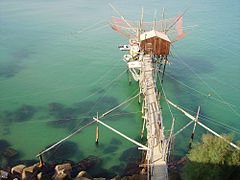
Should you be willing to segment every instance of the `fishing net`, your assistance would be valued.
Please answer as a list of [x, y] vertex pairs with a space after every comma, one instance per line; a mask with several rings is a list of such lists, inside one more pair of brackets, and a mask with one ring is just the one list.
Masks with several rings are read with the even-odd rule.
[[[142, 33], [150, 31], [154, 29], [155, 30], [164, 33], [164, 31], [172, 43], [182, 38], [187, 35], [183, 33], [182, 23], [183, 21], [183, 14], [185, 13], [182, 13], [178, 15], [168, 19], [157, 21], [147, 22], [143, 22], [142, 27]], [[140, 26], [140, 22], [138, 21], [127, 20], [120, 18], [114, 17], [113, 15], [112, 20], [113, 21], [109, 23], [112, 25], [112, 28], [126, 37], [130, 39], [137, 39], [137, 35], [138, 29]]]

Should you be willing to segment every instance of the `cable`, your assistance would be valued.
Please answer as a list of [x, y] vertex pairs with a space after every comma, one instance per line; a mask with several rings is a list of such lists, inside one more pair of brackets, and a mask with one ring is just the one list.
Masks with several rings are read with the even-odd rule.
[[[160, 79], [160, 75], [159, 74], [158, 78], [163, 91], [164, 96], [167, 100], [166, 94]], [[173, 120], [174, 117], [170, 107], [169, 103], [167, 102], [168, 107], [172, 117]]]
[[[233, 113], [239, 117], [240, 117], [240, 114], [232, 108], [230, 104], [223, 99], [216, 91], [216, 90], [208, 85], [195, 71], [186, 63], [181, 59], [178, 58], [178, 60], [179, 60], [190, 70], [191, 70], [194, 75], [204, 84], [216, 94], [224, 103], [225, 104], [230, 108]], [[174, 48], [173, 44], [172, 47]]]

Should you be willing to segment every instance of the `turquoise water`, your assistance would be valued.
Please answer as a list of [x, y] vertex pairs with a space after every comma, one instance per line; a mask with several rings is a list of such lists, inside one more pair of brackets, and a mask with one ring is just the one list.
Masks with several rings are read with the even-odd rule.
[[[0, 139], [8, 141], [10, 147], [19, 151], [19, 156], [16, 160], [26, 160], [35, 159], [36, 154], [55, 142], [63, 138], [92, 119], [98, 112], [102, 114], [135, 94], [138, 85], [135, 81], [129, 87], [125, 63], [121, 60], [123, 55], [116, 47], [120, 44], [127, 43], [127, 39], [111, 29], [107, 24], [112, 15], [116, 15], [108, 5], [109, 1], [63, 0], [59, 1], [55, 0], [48, 1], [40, 0], [33, 1], [25, 0], [20, 2], [15, 0], [10, 1], [2, 0], [0, 4], [0, 121]], [[236, 132], [234, 141], [239, 140], [240, 124], [239, 117], [240, 95], [239, 91], [240, 85], [239, 77], [240, 73], [239, 34], [240, 4], [238, 0], [209, 1], [203, 0], [195, 2], [190, 0], [178, 1], [147, 1], [143, 2], [134, 0], [132, 1], [115, 1], [111, 3], [128, 19], [140, 19], [140, 8], [144, 5], [144, 20], [152, 21], [155, 9], [157, 10], [157, 18], [161, 18], [162, 7], [166, 8], [166, 16], [171, 17], [189, 8], [184, 17], [184, 26], [193, 25], [199, 25], [189, 35], [180, 41], [173, 44], [171, 48], [172, 56], [168, 57], [172, 64], [167, 69], [164, 84], [165, 91], [168, 98], [194, 115], [199, 105], [201, 106], [200, 121], [219, 133], [227, 133]], [[61, 157], [64, 159], [70, 159], [77, 162], [90, 155], [96, 155], [102, 159], [102, 168], [108, 169], [123, 162], [118, 159], [125, 150], [135, 146], [102, 126], [100, 128], [100, 143], [98, 147], [95, 146], [95, 124], [70, 139], [73, 149], [71, 155]], [[139, 139], [141, 128], [141, 107], [135, 100], [103, 120], [108, 124], [135, 139]], [[178, 136], [175, 142], [175, 155], [185, 155], [192, 128], [190, 127]], [[181, 112], [171, 108], [176, 119], [175, 132], [189, 121]], [[172, 119], [166, 103], [162, 101], [165, 128], [168, 135]], [[196, 141], [205, 131], [199, 125], [196, 132]], [[186, 87], [180, 82], [186, 83]], [[209, 99], [208, 94], [212, 95]]]

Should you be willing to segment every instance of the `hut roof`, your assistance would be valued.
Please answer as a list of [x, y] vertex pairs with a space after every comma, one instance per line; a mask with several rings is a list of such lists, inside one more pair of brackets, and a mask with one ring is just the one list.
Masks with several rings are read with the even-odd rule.
[[171, 42], [168, 37], [167, 35], [155, 30], [151, 30], [153, 31], [149, 31], [141, 34], [140, 39], [142, 41], [146, 39], [148, 39], [154, 37], [158, 37], [169, 42]]

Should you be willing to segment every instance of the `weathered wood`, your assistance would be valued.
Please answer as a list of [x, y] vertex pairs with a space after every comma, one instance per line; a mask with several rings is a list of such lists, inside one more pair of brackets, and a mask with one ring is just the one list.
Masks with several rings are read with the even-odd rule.
[[[154, 55], [169, 55], [170, 45], [171, 43], [170, 42], [155, 36], [156, 37], [149, 38], [141, 41], [141, 49], [144, 50], [145, 53], [150, 53], [148, 54], [152, 53]], [[148, 44], [151, 43], [152, 45], [152, 49], [149, 49], [149, 47], [147, 47], [147, 43]]]
[[[99, 140], [99, 132], [98, 121], [97, 121], [96, 134], [96, 144], [98, 144]], [[97, 119], [99, 119], [98, 115], [98, 111], [97, 114]]]
[[196, 127], [198, 120], [200, 110], [200, 106], [199, 105], [197, 115], [195, 121], [192, 134], [190, 139], [188, 151], [189, 150], [191, 149], [191, 144], [193, 140]]
[[163, 132], [163, 126], [159, 126], [159, 123], [160, 125], [162, 120], [161, 109], [158, 107], [157, 102], [157, 97], [156, 93], [154, 89], [154, 84], [155, 82], [153, 78], [153, 67], [152, 58], [149, 54], [145, 54], [143, 58], [143, 68], [142, 73], [144, 74], [143, 83], [145, 98], [144, 98], [146, 109], [145, 115], [146, 117], [146, 126], [147, 134], [148, 146], [151, 150], [147, 152], [147, 158], [148, 162], [145, 164], [149, 165], [151, 164], [151, 166], [147, 169], [151, 172], [147, 172], [151, 175], [151, 179], [166, 180], [167, 178], [167, 165], [165, 160], [164, 159], [165, 154], [166, 142]]
[[40, 151], [39, 155], [39, 159], [40, 163], [39, 161], [39, 167], [43, 167], [44, 163], [43, 165], [43, 161], [42, 156]]
[[[164, 154], [168, 154], [167, 153], [171, 139], [172, 139], [172, 135], [174, 127], [175, 122], [175, 118], [173, 118], [172, 123], [171, 129], [168, 141], [166, 148], [166, 153]], [[165, 162], [167, 157], [168, 156], [165, 156]]]
[[165, 16], [164, 18], [165, 14], [165, 8], [163, 8], [162, 22], [161, 25], [161, 32], [164, 33], [164, 20]]
[[164, 73], [165, 75], [165, 70], [167, 62], [167, 57], [166, 55], [165, 60], [164, 69], [163, 70], [161, 83], [163, 83]]

